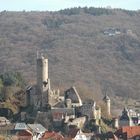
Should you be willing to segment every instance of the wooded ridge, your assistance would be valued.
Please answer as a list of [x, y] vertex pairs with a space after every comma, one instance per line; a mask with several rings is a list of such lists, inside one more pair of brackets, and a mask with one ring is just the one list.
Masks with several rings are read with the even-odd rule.
[[[22, 73], [29, 83], [35, 83], [36, 77], [36, 52], [39, 51], [43, 52], [49, 58], [49, 76], [53, 85], [59, 87], [74, 85], [82, 87], [81, 91], [86, 90], [89, 96], [93, 95], [100, 95], [106, 92], [109, 94], [121, 96], [128, 98], [132, 97], [135, 98], [140, 98], [140, 31], [140, 11], [129, 11], [118, 9], [84, 8], [77, 8], [67, 9], [56, 12], [38, 12], [34, 11], [28, 12], [25, 11], [21, 12], [10, 12], [6, 11], [0, 12], [0, 71], [1, 73], [9, 71], [17, 71]], [[87, 91], [88, 87], [92, 91]]]

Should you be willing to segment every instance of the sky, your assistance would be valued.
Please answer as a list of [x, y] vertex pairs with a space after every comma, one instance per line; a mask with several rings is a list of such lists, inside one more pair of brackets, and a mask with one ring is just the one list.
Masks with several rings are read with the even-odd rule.
[[140, 0], [0, 0], [0, 11], [6, 10], [9, 11], [23, 11], [21, 10], [30, 11], [55, 11], [67, 8], [76, 7], [86, 7], [84, 6], [91, 7], [106, 7], [111, 6], [113, 8], [119, 8], [131, 10], [136, 10], [140, 9]]

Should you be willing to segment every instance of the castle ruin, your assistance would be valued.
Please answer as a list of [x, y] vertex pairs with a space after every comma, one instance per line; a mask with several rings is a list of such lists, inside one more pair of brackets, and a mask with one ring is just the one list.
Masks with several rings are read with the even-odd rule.
[[[91, 120], [93, 119], [98, 126], [101, 118], [101, 107], [97, 106], [95, 101], [91, 102], [87, 102], [83, 103], [81, 99], [79, 94], [74, 86], [68, 89], [64, 92], [64, 96], [60, 96], [59, 94], [59, 90], [57, 90], [51, 89], [50, 78], [49, 80], [48, 69], [48, 59], [42, 55], [37, 55], [37, 61], [36, 65], [37, 71], [37, 81], [36, 85], [32, 87], [32, 89], [30, 93], [30, 105], [34, 106], [35, 111], [39, 111], [37, 115], [41, 115], [44, 120], [47, 118], [48, 110], [47, 106], [49, 105], [49, 114], [52, 118], [53, 126], [60, 127], [65, 124], [67, 126], [74, 124], [82, 124], [83, 127], [86, 119]], [[107, 97], [107, 99], [103, 99], [108, 107], [107, 111], [109, 115], [110, 113], [110, 106], [109, 102]]]

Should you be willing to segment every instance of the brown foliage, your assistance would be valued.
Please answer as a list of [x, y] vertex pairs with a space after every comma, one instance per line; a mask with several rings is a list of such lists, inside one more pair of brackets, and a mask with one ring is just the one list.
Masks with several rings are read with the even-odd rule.
[[[98, 93], [102, 92], [103, 81], [108, 82], [111, 89], [112, 89], [109, 94], [119, 95], [120, 96], [137, 98], [140, 97], [139, 91], [140, 91], [140, 42], [140, 13], [138, 12], [130, 15], [129, 12], [118, 10], [114, 10], [112, 14], [107, 15], [103, 14], [96, 16], [88, 13], [80, 12], [76, 14], [68, 15], [62, 14], [58, 12], [4, 12], [0, 12], [0, 56], [1, 60], [0, 65], [0, 71], [3, 72], [9, 70], [17, 70], [23, 73], [25, 78], [33, 83], [36, 79], [36, 50], [46, 52], [49, 59], [49, 75], [53, 85], [57, 86], [68, 85], [72, 85], [78, 81], [88, 87], [93, 91], [86, 95], [90, 97], [94, 96], [91, 94], [102, 96]], [[110, 37], [103, 34], [104, 29], [109, 27], [121, 29], [122, 34]], [[96, 90], [96, 84], [100, 88], [98, 92]], [[128, 33], [128, 30], [133, 31]]]

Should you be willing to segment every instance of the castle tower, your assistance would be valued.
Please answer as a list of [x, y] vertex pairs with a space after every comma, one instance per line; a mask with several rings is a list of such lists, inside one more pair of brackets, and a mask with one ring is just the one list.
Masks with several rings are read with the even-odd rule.
[[133, 124], [134, 126], [133, 121], [129, 113], [129, 111], [127, 107], [126, 106], [122, 112], [122, 114], [119, 119], [119, 125], [120, 127], [125, 126], [133, 126]]
[[114, 118], [114, 128], [119, 128], [119, 119], [118, 118]]
[[105, 103], [107, 111], [107, 114], [110, 115], [111, 114], [110, 107], [110, 100], [109, 96], [105, 95], [105, 98], [104, 96], [103, 100]]
[[42, 106], [43, 106], [48, 103], [48, 96], [50, 88], [50, 81], [48, 77], [48, 59], [43, 57], [43, 55], [38, 56], [37, 54], [37, 88], [40, 95], [41, 93], [41, 102]]

